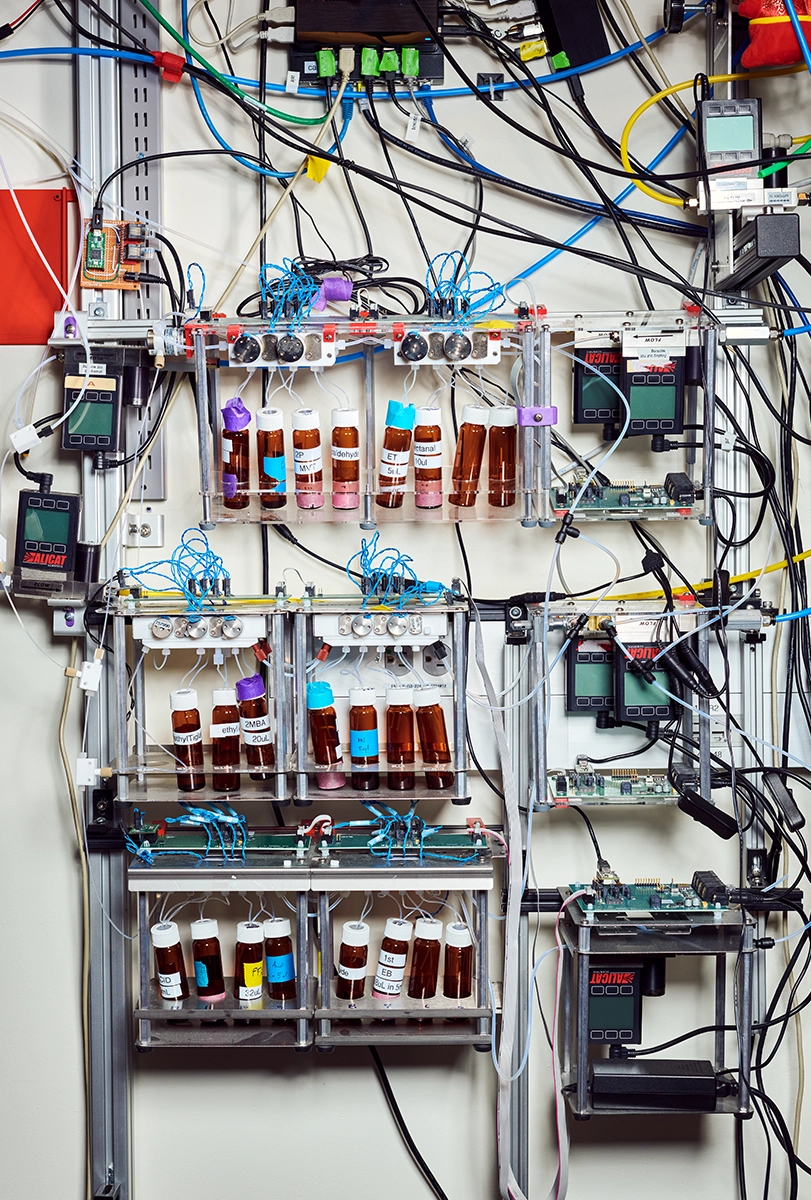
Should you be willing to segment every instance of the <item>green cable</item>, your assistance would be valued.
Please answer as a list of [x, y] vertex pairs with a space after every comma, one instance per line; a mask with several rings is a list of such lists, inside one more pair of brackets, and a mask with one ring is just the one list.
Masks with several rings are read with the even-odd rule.
[[139, 0], [148, 11], [181, 47], [196, 60], [231, 93], [248, 102], [251, 106], [258, 108], [272, 116], [293, 124], [306, 126], [323, 125], [327, 119], [327, 115], [318, 118], [296, 117], [262, 103], [244, 92], [218, 71], [202, 56], [190, 44], [161, 14], [149, 0]]
[[759, 178], [765, 178], [771, 175], [777, 171], [789, 165], [794, 157], [801, 155], [811, 147], [811, 137], [795, 149], [790, 152], [790, 157], [786, 160], [773, 163], [768, 166], [761, 169], [758, 173]]

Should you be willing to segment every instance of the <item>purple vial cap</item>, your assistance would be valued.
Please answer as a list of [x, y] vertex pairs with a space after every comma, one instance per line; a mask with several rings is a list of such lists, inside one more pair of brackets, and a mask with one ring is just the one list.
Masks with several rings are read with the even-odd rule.
[[225, 429], [232, 432], [244, 429], [251, 422], [251, 414], [238, 396], [227, 401], [222, 409], [223, 421]]
[[265, 695], [265, 684], [260, 674], [254, 674], [254, 675], [238, 679], [235, 686], [238, 702], [258, 698]]

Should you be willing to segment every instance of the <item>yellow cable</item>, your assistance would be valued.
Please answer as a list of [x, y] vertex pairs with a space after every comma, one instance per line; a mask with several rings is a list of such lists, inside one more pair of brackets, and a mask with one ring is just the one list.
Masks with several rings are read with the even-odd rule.
[[[730, 577], [730, 583], [736, 583], [745, 582], [763, 575], [787, 568], [789, 562], [785, 559], [769, 565], [765, 568]], [[657, 599], [665, 596], [662, 589], [644, 592], [611, 596], [606, 598], [606, 602]], [[692, 586], [689, 592], [694, 592], [708, 589], [712, 587], [712, 581], [705, 580]], [[811, 548], [792, 557], [792, 563], [798, 563], [811, 557]], [[683, 587], [673, 589], [673, 596], [688, 594], [688, 589]]]
[[[683, 208], [684, 204], [682, 200], [658, 191], [635, 177], [635, 172], [630, 160], [628, 145], [631, 132], [638, 119], [650, 108], [661, 100], [680, 91], [690, 89], [695, 85], [692, 79], [668, 87], [646, 99], [634, 112], [628, 120], [623, 131], [620, 142], [620, 150], [623, 167], [630, 176], [635, 187], [653, 199], [672, 206]], [[795, 67], [717, 75], [709, 77], [708, 83], [713, 84], [756, 78], [778, 76], [805, 71], [807, 67], [803, 64]]]

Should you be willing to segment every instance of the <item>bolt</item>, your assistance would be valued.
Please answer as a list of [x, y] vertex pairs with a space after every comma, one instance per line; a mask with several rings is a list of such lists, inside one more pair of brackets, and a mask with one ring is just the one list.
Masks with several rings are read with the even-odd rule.
[[515, 620], [520, 618], [522, 614], [522, 609], [514, 605], [509, 611], [509, 615], [511, 619]]
[[152, 532], [151, 526], [145, 523], [140, 526], [140, 537], [146, 538], [150, 536]]

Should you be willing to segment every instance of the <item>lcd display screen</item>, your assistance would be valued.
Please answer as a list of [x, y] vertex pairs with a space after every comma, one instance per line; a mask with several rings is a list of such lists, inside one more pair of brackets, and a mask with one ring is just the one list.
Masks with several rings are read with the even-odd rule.
[[676, 412], [676, 387], [672, 385], [644, 384], [646, 385], [631, 385], [629, 400], [632, 421], [644, 419], [675, 420]]
[[113, 403], [82, 401], [68, 419], [68, 431], [71, 435], [111, 437], [113, 426]]
[[705, 148], [708, 153], [751, 151], [755, 157], [755, 125], [754, 116], [750, 114], [735, 115], [707, 117], [705, 125]]
[[71, 516], [69, 512], [27, 508], [25, 513], [24, 530], [24, 539], [28, 541], [47, 542], [59, 544], [66, 544], [69, 536]]
[[583, 697], [587, 696], [604, 697], [612, 696], [614, 690], [612, 661], [601, 663], [575, 663], [575, 691], [577, 696]]
[[[670, 698], [661, 690], [653, 684], [649, 684], [640, 676], [627, 669], [624, 675], [624, 703], [626, 707], [660, 706], [670, 704]], [[661, 687], [671, 691], [669, 676], [666, 670], [654, 670], [654, 676], [656, 681]]]
[[619, 412], [620, 400], [616, 388], [601, 375], [596, 375], [586, 371], [583, 378], [582, 393], [582, 405], [583, 409], [611, 410], [615, 414]]

